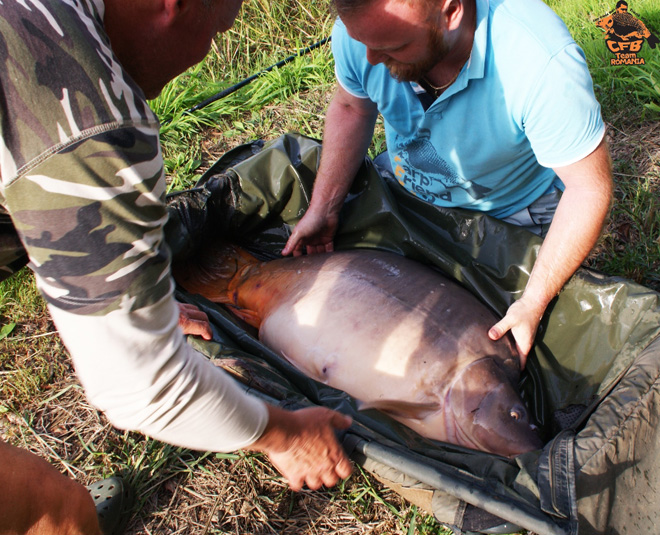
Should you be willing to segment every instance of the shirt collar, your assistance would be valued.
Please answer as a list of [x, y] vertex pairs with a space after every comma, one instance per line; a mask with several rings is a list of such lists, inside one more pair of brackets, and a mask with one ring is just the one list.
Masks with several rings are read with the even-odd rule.
[[103, 0], [91, 0], [90, 2], [94, 7], [100, 18], [100, 20], [103, 20], [105, 12], [105, 1]]
[[486, 52], [488, 37], [488, 26], [489, 0], [476, 0], [477, 16], [476, 27], [471, 54], [467, 64], [468, 76], [469, 79], [478, 78], [483, 78], [485, 71]]

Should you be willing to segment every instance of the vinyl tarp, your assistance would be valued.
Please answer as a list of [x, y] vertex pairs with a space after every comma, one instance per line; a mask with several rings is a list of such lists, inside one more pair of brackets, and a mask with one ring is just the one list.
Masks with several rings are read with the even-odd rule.
[[[309, 379], [259, 342], [255, 332], [220, 306], [181, 291], [177, 298], [197, 304], [210, 315], [215, 339], [208, 343], [191, 337], [188, 341], [235, 376], [251, 392], [289, 409], [318, 403], [351, 415], [355, 422], [342, 438], [353, 459], [404, 496], [432, 512], [439, 521], [459, 532], [486, 532], [495, 525], [518, 526], [540, 534], [656, 533], [660, 453], [658, 430], [660, 355], [660, 295], [644, 286], [581, 268], [547, 309], [519, 387], [544, 435], [545, 448], [510, 459], [427, 440], [377, 411], [357, 411], [354, 398]], [[482, 214], [431, 206], [405, 191], [392, 176], [365, 159], [342, 209], [335, 249], [378, 247], [427, 263], [454, 278], [500, 315], [521, 295], [543, 239], [535, 235]], [[175, 260], [186, 258], [218, 237], [242, 245], [262, 259], [277, 258], [292, 229], [308, 207], [322, 147], [316, 139], [289, 133], [271, 142], [254, 141], [228, 152], [205, 173], [195, 188], [168, 195], [170, 217], [165, 234]]]

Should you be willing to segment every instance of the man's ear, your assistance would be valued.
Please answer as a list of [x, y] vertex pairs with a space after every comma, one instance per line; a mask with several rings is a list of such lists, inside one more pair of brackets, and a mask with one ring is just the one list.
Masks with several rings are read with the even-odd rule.
[[168, 26], [173, 25], [187, 8], [190, 2], [189, 0], [160, 0], [160, 17], [162, 22]]
[[450, 31], [458, 28], [462, 20], [464, 13], [464, 9], [463, 0], [447, 0], [442, 10], [445, 21], [446, 29]]

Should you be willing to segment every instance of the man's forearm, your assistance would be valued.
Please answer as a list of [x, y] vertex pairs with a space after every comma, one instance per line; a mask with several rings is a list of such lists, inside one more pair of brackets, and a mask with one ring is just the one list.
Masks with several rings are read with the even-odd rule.
[[593, 248], [600, 235], [611, 205], [612, 185], [609, 156], [604, 142], [596, 151], [582, 161], [557, 171], [566, 186], [548, 233], [541, 248], [523, 296], [530, 305], [535, 305], [542, 314], [547, 306], [582, 263]]
[[567, 192], [562, 198], [549, 232], [541, 248], [523, 296], [542, 315], [548, 305], [580, 266], [596, 243], [602, 228], [602, 223], [609, 207], [609, 199], [601, 195], [584, 192]]
[[598, 239], [611, 204], [612, 191], [611, 166], [606, 145], [603, 141], [594, 152], [579, 162], [555, 170], [566, 186], [547, 236], [543, 243], [522, 297], [510, 306], [504, 318], [489, 330], [489, 336], [496, 341], [509, 331], [513, 334], [521, 359], [521, 366], [524, 367], [540, 321], [551, 300], [555, 297], [588, 255]]
[[328, 107], [325, 124], [322, 153], [310, 207], [319, 208], [323, 206], [325, 210], [338, 212], [352, 184], [354, 178], [365, 157], [373, 135], [377, 112], [374, 106], [367, 109], [350, 104], [354, 97], [349, 96], [340, 88]]

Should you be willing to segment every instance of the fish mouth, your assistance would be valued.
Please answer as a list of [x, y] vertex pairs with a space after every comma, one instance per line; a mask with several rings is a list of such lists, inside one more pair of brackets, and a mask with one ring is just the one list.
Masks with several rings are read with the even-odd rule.
[[540, 448], [543, 444], [537, 433], [537, 428], [531, 424], [528, 410], [510, 380], [509, 375], [494, 358], [485, 357], [472, 363], [458, 374], [447, 395], [446, 406], [451, 415], [454, 435], [458, 444], [479, 450], [507, 457], [511, 457]]

